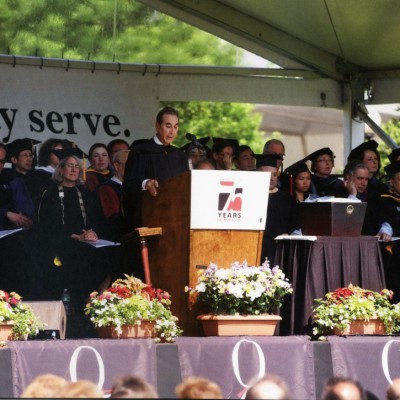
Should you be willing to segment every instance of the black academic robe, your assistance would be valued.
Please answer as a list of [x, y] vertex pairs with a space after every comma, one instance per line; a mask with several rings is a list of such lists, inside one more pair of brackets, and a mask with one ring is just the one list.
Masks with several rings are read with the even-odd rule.
[[[400, 240], [391, 242], [387, 243], [382, 242], [381, 245], [383, 263], [384, 261], [386, 284], [387, 288], [394, 292], [393, 302], [400, 302]], [[386, 194], [381, 194], [378, 205], [378, 211], [380, 225], [385, 222], [389, 223], [393, 231], [393, 237], [400, 237], [400, 197], [392, 193], [384, 193]]]
[[340, 197], [340, 194], [343, 193], [344, 184], [340, 177], [336, 175], [331, 175], [325, 178], [320, 177], [313, 174], [311, 176], [312, 185], [311, 183], [311, 193], [320, 197], [329, 196]]
[[64, 195], [63, 199], [64, 213], [63, 212], [57, 184], [52, 183], [42, 196], [38, 214], [38, 231], [42, 256], [42, 283], [44, 295], [49, 299], [60, 299], [63, 289], [67, 288], [71, 295], [71, 303], [82, 311], [86, 300], [91, 291], [95, 290], [109, 272], [108, 257], [106, 256], [107, 248], [96, 249], [90, 245], [71, 238], [71, 234], [81, 234], [83, 229], [92, 229], [97, 233], [99, 238], [105, 239], [104, 234], [106, 224], [97, 198], [84, 187], [79, 187], [81, 192], [86, 216], [86, 224], [79, 203], [78, 193], [75, 187], [63, 187]]
[[295, 200], [285, 191], [278, 190], [277, 192], [269, 194], [267, 213], [267, 221], [263, 237], [261, 263], [263, 262], [267, 256], [271, 266], [275, 266], [275, 258], [276, 244], [275, 237], [282, 234], [290, 234], [294, 230], [299, 228], [297, 221], [296, 206]]
[[141, 212], [140, 208], [142, 185], [143, 181], [147, 179], [155, 179], [162, 181], [171, 178], [189, 170], [187, 158], [183, 151], [171, 145], [159, 145], [152, 139], [149, 140], [135, 147], [130, 153], [125, 167], [125, 171], [123, 191], [123, 208], [125, 217], [129, 225], [134, 228], [141, 225]]

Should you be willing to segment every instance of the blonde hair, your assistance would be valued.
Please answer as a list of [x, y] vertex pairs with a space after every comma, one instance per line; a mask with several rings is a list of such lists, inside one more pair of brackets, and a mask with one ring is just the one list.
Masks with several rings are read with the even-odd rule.
[[97, 387], [94, 383], [88, 380], [79, 380], [75, 382], [69, 382], [62, 388], [58, 394], [59, 397], [64, 398], [104, 398], [103, 392], [99, 389]]
[[214, 382], [208, 379], [200, 377], [190, 377], [176, 387], [175, 391], [179, 398], [194, 399], [221, 399], [223, 398], [221, 390], [218, 385]]
[[25, 389], [21, 396], [23, 398], [54, 398], [59, 392], [67, 383], [66, 380], [58, 376], [51, 374], [44, 374], [35, 378]]

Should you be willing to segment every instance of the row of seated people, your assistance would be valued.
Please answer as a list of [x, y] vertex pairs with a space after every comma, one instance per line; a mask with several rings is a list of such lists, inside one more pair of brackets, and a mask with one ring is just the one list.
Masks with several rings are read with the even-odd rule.
[[[24, 230], [0, 240], [0, 249], [6, 256], [2, 257], [0, 275], [2, 290], [20, 292], [25, 298], [43, 300], [60, 298], [63, 288], [68, 288], [76, 307], [82, 307], [88, 294], [127, 272], [140, 276], [141, 270], [129, 264], [130, 254], [124, 252], [123, 247], [95, 249], [85, 243], [100, 238], [120, 241], [123, 234], [141, 224], [137, 219], [137, 193], [147, 189], [151, 195], [157, 195], [158, 179], [164, 179], [193, 168], [258, 170], [271, 171], [267, 226], [265, 230], [262, 257], [274, 261], [275, 237], [280, 234], [289, 233], [298, 228], [296, 220], [296, 202], [304, 200], [309, 193], [319, 196], [332, 195], [343, 197], [354, 196], [372, 205], [368, 209], [364, 234], [380, 234], [384, 241], [400, 234], [397, 206], [400, 190], [396, 177], [400, 178], [400, 168], [396, 160], [385, 169], [390, 177], [389, 186], [379, 182], [376, 175], [380, 165], [376, 142], [370, 141], [362, 144], [349, 155], [349, 164], [343, 180], [331, 174], [334, 163], [334, 153], [328, 148], [318, 150], [280, 174], [285, 149], [282, 142], [276, 141], [267, 142], [263, 155], [255, 155], [249, 146], [240, 146], [236, 158], [234, 142], [216, 139], [210, 155], [201, 141], [191, 141], [184, 152], [170, 145], [178, 132], [176, 111], [167, 107], [157, 115], [156, 134], [153, 139], [131, 146], [122, 140], [116, 140], [107, 145], [98, 142], [90, 148], [88, 156], [90, 166], [86, 171], [83, 152], [65, 140], [49, 139], [40, 146], [37, 168], [33, 168], [34, 142], [29, 139], [19, 139], [8, 145], [0, 145], [0, 230], [22, 228]], [[7, 159], [12, 165], [11, 170], [3, 167]], [[176, 165], [171, 169], [171, 154]], [[307, 168], [306, 161], [311, 161], [311, 171]], [[396, 254], [391, 244], [389, 255]], [[128, 206], [121, 200], [123, 192]]]

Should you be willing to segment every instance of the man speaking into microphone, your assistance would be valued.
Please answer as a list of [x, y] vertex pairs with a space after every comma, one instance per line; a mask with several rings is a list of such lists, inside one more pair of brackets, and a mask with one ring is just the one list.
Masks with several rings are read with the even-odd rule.
[[134, 147], [130, 153], [126, 165], [123, 186], [123, 208], [124, 216], [130, 228], [135, 228], [141, 226], [141, 206], [140, 208], [141, 191], [147, 190], [151, 196], [156, 196], [158, 192], [159, 181], [167, 179], [188, 171], [188, 161], [183, 151], [172, 145], [178, 133], [179, 125], [179, 116], [178, 111], [171, 107], [167, 106], [160, 110], [156, 118], [156, 133], [154, 137]]

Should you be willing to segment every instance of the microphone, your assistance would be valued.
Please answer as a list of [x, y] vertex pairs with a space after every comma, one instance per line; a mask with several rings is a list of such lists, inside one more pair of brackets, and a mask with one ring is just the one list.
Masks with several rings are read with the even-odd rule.
[[197, 147], [204, 149], [203, 145], [199, 142], [196, 136], [197, 135], [192, 134], [188, 132], [189, 133], [186, 133], [185, 137], [190, 141]]

